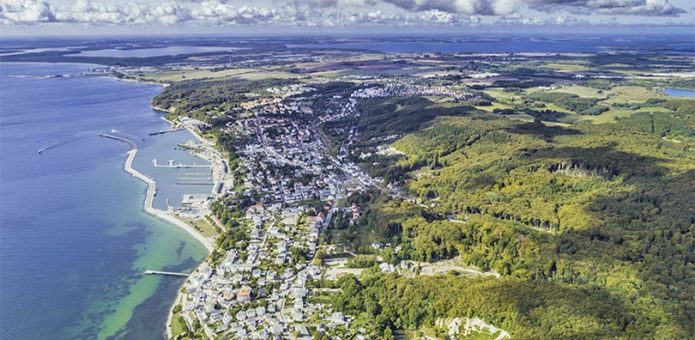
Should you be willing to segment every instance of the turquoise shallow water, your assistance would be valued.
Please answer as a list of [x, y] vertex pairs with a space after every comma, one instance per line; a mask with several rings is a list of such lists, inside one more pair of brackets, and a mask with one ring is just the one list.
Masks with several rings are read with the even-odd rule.
[[[123, 167], [128, 145], [99, 137], [97, 133], [116, 130], [123, 135], [145, 137], [138, 141], [143, 155], [169, 154], [181, 160], [191, 156], [172, 149], [175, 144], [191, 138], [186, 132], [149, 138], [148, 133], [166, 128], [158, 113], [149, 108], [149, 100], [162, 89], [157, 86], [127, 83], [111, 79], [76, 77], [43, 79], [44, 75], [61, 74], [77, 75], [91, 66], [75, 64], [4, 64], [0, 65], [0, 307], [0, 339], [31, 339], [118, 338], [161, 339], [168, 310], [182, 279], [143, 276], [144, 269], [191, 270], [205, 257], [205, 248], [183, 231], [146, 214], [142, 209], [146, 185], [124, 172]], [[158, 179], [177, 174], [159, 174], [146, 166], [151, 160], [139, 156], [135, 164], [136, 168]], [[36, 150], [58, 142], [58, 146], [37, 155]], [[180, 197], [180, 188], [171, 187], [171, 197]], [[197, 191], [207, 192], [210, 188], [202, 185]]]

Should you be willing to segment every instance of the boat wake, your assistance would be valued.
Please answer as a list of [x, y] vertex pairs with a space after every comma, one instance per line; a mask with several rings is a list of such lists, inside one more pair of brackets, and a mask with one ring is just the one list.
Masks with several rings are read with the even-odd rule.
[[89, 136], [98, 136], [108, 134], [124, 138], [132, 141], [139, 140], [144, 140], [144, 138], [136, 136], [132, 134], [121, 132], [115, 129], [109, 130], [95, 130], [85, 131], [74, 134], [64, 137], [53, 143], [41, 148], [37, 149], [36, 153], [41, 154], [49, 150], [74, 142], [82, 138]]

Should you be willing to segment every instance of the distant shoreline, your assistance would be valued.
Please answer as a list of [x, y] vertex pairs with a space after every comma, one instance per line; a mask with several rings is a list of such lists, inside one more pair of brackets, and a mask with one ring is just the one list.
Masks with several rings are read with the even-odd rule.
[[111, 74], [112, 75], [107, 75], [106, 77], [115, 79], [126, 82], [133, 83], [150, 85], [159, 86], [166, 88], [166, 87], [170, 86], [170, 84], [157, 82], [155, 81], [151, 81], [141, 80], [133, 78], [123, 78], [115, 76]]

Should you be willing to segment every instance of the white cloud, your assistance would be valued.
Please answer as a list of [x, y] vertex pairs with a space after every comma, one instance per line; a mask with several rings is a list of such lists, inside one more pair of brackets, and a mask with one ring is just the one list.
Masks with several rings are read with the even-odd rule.
[[437, 10], [429, 10], [422, 14], [421, 20], [425, 22], [429, 22], [439, 24], [448, 24], [455, 23], [459, 21], [458, 17], [446, 12], [441, 11]]
[[513, 14], [503, 16], [499, 18], [498, 22], [499, 24], [516, 25], [541, 25], [548, 23], [543, 18], [539, 17], [534, 17], [522, 15], [518, 13], [511, 13]]
[[0, 3], [0, 21], [6, 24], [24, 24], [40, 22], [51, 22], [56, 20], [49, 3], [43, 0], [2, 0]]
[[101, 3], [90, 0], [79, 0], [70, 7], [55, 11], [55, 17], [57, 21], [75, 23], [100, 24], [141, 24], [149, 22], [152, 18], [147, 7], [131, 3], [124, 6], [119, 6], [112, 3]]
[[245, 6], [247, 5], [237, 6], [212, 0], [214, 1], [205, 1], [193, 6], [190, 12], [192, 20], [200, 22], [204, 22], [216, 24], [248, 25], [290, 23], [296, 21], [301, 21], [301, 18], [297, 18], [294, 14], [295, 11], [289, 7], [283, 7], [280, 9], [260, 7]]
[[354, 8], [357, 7], [364, 7], [376, 5], [377, 1], [375, 0], [299, 0], [294, 2], [294, 4], [299, 6], [304, 5], [311, 7], [341, 7], [339, 8], [350, 7]]
[[[685, 12], [664, 0], [352, 0], [269, 0], [252, 3], [240, 0], [173, 0], [161, 3], [144, 2], [139, 0], [124, 3], [113, 0], [78, 0], [73, 5], [61, 6], [52, 5], [48, 2], [57, 0], [0, 0], [0, 23], [7, 25], [24, 25], [56, 22], [101, 25], [109, 24], [118, 25], [156, 24], [173, 25], [186, 22], [221, 25], [283, 25], [306, 26], [385, 25], [401, 26], [406, 25], [444, 25], [467, 24], [476, 25], [481, 22], [480, 16], [493, 16], [503, 23], [538, 24], [542, 22], [560, 24], [573, 23], [565, 14], [582, 15], [600, 14], [605, 15], [666, 16], [677, 16]], [[524, 13], [525, 17], [514, 17], [519, 13]]]
[[173, 1], [171, 1], [157, 6], [151, 9], [151, 15], [160, 23], [166, 25], [171, 25], [182, 22], [188, 21], [191, 17], [191, 16], [187, 9], [186, 9], [179, 4]]
[[574, 13], [589, 14], [595, 13], [602, 14], [657, 16], [675, 16], [686, 12], [672, 5], [666, 0], [531, 0], [527, 1], [517, 0], [382, 0], [399, 8], [415, 12], [419, 12], [431, 10], [440, 10], [445, 12], [478, 15], [491, 15], [502, 16], [514, 13], [524, 6], [546, 12], [556, 12], [560, 10], [566, 10]]
[[517, 8], [520, 2], [519, 0], [455, 0], [451, 1], [445, 0], [383, 0], [384, 2], [389, 3], [399, 8], [416, 12], [435, 10], [452, 13], [465, 14], [496, 15], [500, 15], [509, 14]]
[[590, 14], [594, 13], [601, 14], [628, 15], [657, 16], [676, 16], [685, 13], [685, 11], [672, 5], [666, 0], [566, 0], [533, 0], [529, 3], [529, 7], [548, 12], [555, 12], [559, 10], [566, 10], [573, 13], [584, 14]]

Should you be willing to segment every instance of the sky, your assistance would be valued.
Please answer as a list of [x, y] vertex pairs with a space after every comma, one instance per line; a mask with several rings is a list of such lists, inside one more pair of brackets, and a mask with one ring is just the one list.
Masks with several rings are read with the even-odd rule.
[[136, 34], [173, 33], [240, 33], [307, 32], [396, 32], [400, 31], [433, 32], [445, 31], [458, 32], [486, 28], [509, 31], [538, 27], [581, 30], [594, 27], [625, 27], [649, 26], [676, 27], [679, 32], [695, 35], [695, 1], [691, 0], [378, 0], [263, 0], [251, 1], [229, 0], [0, 0], [0, 34], [15, 35]]

